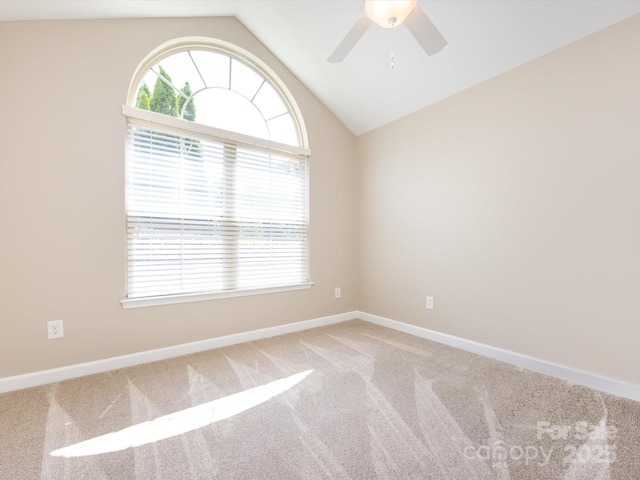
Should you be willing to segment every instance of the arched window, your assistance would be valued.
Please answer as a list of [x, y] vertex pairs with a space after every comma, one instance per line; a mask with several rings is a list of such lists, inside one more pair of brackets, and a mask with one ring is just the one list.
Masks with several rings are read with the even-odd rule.
[[127, 299], [123, 300], [124, 307], [151, 305], [304, 288], [310, 287], [308, 269], [308, 151], [302, 119], [292, 97], [283, 84], [267, 66], [247, 52], [226, 43], [209, 39], [188, 39], [171, 42], [149, 55], [139, 68], [131, 84], [127, 106], [122, 107], [128, 123], [126, 157], [127, 253]]

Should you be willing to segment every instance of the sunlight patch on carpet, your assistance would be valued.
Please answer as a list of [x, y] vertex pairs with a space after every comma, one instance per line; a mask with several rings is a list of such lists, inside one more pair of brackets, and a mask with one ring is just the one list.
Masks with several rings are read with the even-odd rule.
[[196, 430], [233, 416], [255, 407], [292, 388], [306, 378], [314, 370], [309, 370], [209, 402], [138, 424], [110, 433], [52, 451], [51, 456], [70, 458], [102, 454], [120, 451], [174, 437]]

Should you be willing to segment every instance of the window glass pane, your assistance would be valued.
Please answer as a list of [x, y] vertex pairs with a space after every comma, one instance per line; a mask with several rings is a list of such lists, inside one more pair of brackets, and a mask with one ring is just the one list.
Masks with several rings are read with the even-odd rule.
[[287, 112], [287, 109], [279, 95], [271, 85], [265, 82], [260, 88], [253, 101], [253, 102], [259, 109], [266, 120], [268, 120]]
[[131, 188], [128, 198], [128, 210], [138, 215], [156, 215], [159, 211], [164, 216], [173, 216], [178, 218], [186, 214], [193, 217], [206, 218], [212, 215], [222, 215], [223, 185], [222, 175], [223, 163], [223, 148], [221, 144], [167, 134], [134, 127], [130, 147], [128, 169], [128, 181]]
[[[157, 79], [157, 75], [154, 71], [150, 69], [145, 75], [140, 85], [141, 87], [146, 84], [150, 91], [150, 93], [152, 92]], [[138, 91], [138, 96], [140, 92], [140, 88]]]
[[206, 290], [220, 290], [223, 286], [223, 260], [224, 164], [224, 148], [221, 144], [134, 127], [130, 131], [130, 145], [127, 176], [129, 275], [129, 297], [196, 292]]
[[[190, 53], [185, 51], [170, 56], [160, 61], [158, 65], [162, 67], [170, 76], [175, 87], [181, 90], [188, 81], [192, 91], [197, 91], [205, 87], [201, 77], [196, 68], [191, 58]], [[157, 65], [154, 70], [158, 71]]]
[[255, 106], [244, 97], [232, 91], [223, 89], [207, 89], [197, 94], [194, 98], [197, 108], [197, 119], [198, 123], [253, 136], [260, 138], [269, 139], [269, 133], [263, 118]]
[[306, 172], [306, 163], [299, 159], [264, 153], [243, 148], [237, 148], [235, 164], [236, 198], [235, 211], [239, 226], [238, 263], [238, 284], [240, 288], [258, 287], [270, 284], [286, 284], [306, 281], [307, 221], [306, 194], [307, 189]]
[[271, 140], [289, 145], [298, 145], [298, 138], [296, 129], [290, 114], [287, 113], [268, 121], [267, 123], [270, 133]]
[[207, 87], [214, 87], [229, 88], [229, 77], [230, 63], [231, 59], [227, 56], [219, 53], [194, 50], [190, 52], [194, 61], [197, 66], [198, 70], [202, 76]]
[[263, 78], [254, 71], [242, 63], [234, 59], [231, 66], [231, 89], [246, 97], [251, 101], [264, 81]]

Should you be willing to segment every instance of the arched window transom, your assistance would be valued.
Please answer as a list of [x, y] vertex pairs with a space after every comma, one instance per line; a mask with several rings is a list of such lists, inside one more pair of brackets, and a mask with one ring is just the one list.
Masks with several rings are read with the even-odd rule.
[[146, 71], [137, 89], [135, 104], [137, 108], [148, 110], [218, 128], [290, 145], [300, 146], [300, 138], [291, 112], [280, 92], [262, 73], [242, 60], [218, 51], [199, 49], [187, 49], [160, 59]]

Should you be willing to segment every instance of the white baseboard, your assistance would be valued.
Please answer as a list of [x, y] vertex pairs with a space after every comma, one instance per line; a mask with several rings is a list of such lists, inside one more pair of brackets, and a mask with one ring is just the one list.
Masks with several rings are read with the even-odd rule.
[[354, 311], [335, 315], [246, 332], [158, 349], [64, 367], [4, 378], [0, 378], [0, 393], [22, 389], [152, 362], [159, 361], [208, 350], [262, 339], [356, 319], [361, 319], [368, 322], [457, 348], [520, 367], [559, 378], [632, 400], [640, 401], [640, 385], [633, 384], [605, 377], [491, 346], [360, 311]]
[[628, 383], [602, 376], [521, 354], [435, 331], [363, 312], [357, 312], [358, 318], [372, 323], [416, 336], [507, 363], [516, 366], [563, 379], [573, 383], [583, 385], [601, 391], [640, 402], [640, 385]]
[[358, 318], [358, 312], [348, 312], [340, 314], [246, 332], [153, 350], [74, 365], [10, 377], [0, 378], [0, 393], [22, 389], [123, 368], [172, 358], [213, 349], [262, 339], [337, 323]]

